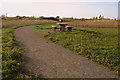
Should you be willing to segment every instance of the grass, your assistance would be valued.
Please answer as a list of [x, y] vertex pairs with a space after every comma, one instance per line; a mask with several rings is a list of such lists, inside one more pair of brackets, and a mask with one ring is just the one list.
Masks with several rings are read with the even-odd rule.
[[2, 29], [2, 78], [5, 79], [16, 80], [21, 79], [19, 80], [24, 79], [39, 79], [39, 76], [26, 74], [27, 71], [23, 69], [22, 64], [23, 61], [21, 57], [22, 57], [23, 50], [20, 48], [19, 44], [15, 41], [13, 32], [14, 32], [15, 29], [26, 25], [30, 25], [41, 24], [47, 24], [53, 22], [51, 21], [42, 21], [38, 23], [38, 21], [36, 24], [36, 21], [29, 21], [24, 23], [22, 20], [18, 21], [18, 22], [13, 20], [13, 21], [6, 23], [7, 22], [3, 22], [4, 27]]
[[[118, 33], [117, 28], [88, 28], [80, 27], [77, 25], [78, 27], [74, 27], [73, 30], [74, 28], [73, 32], [62, 32], [58, 31], [58, 30], [54, 32], [44, 33], [44, 37], [54, 42], [72, 50], [76, 51], [78, 54], [83, 55], [89, 58], [94, 61], [98, 62], [98, 63], [106, 65], [112, 69], [116, 71], [120, 71], [120, 61], [118, 60], [120, 57], [120, 56], [118, 53], [118, 48], [117, 44], [118, 40]], [[2, 65], [2, 78], [5, 79], [12, 79], [10, 80], [19, 79], [27, 79], [36, 78], [36, 76], [26, 74], [26, 71], [23, 69], [22, 64], [23, 60], [21, 58], [23, 51], [18, 44], [14, 39], [13, 31], [17, 28], [27, 25], [34, 25], [38, 24], [41, 26], [37, 26], [36, 29], [51, 29], [51, 25], [54, 25], [55, 22], [54, 21], [44, 20], [25, 20], [27, 21], [21, 20], [9, 20], [11, 21], [4, 20], [3, 23], [2, 33], [2, 37], [0, 34], [0, 38], [2, 38], [2, 59], [3, 60]]]
[[45, 29], [52, 29], [51, 25], [52, 27], [52, 25], [57, 26], [59, 26], [57, 24], [53, 23], [48, 23], [50, 24], [45, 24], [39, 25], [33, 28], [36, 29], [40, 29], [38, 30]]
[[93, 28], [97, 27], [101, 27], [100, 28], [102, 27], [103, 28], [107, 27], [106, 28], [110, 27], [108, 28], [113, 28], [118, 27], [118, 21], [116, 20], [82, 20], [84, 21], [80, 20], [73, 20], [75, 21], [67, 22], [67, 23], [72, 26], [77, 26], [75, 27], [79, 26], [78, 27], [80, 26], [85, 27], [95, 27]]
[[33, 24], [37, 25], [36, 24], [40, 25], [41, 24], [54, 23], [56, 21], [48, 20], [2, 20], [2, 27], [11, 26], [15, 26], [28, 25], [35, 25]]
[[[43, 35], [46, 39], [51, 40], [51, 41], [63, 46], [66, 48], [68, 48], [75, 51], [80, 55], [82, 55], [100, 64], [106, 65], [107, 66], [112, 70], [116, 71], [116, 72], [120, 71], [120, 54], [118, 54], [118, 28], [111, 28], [103, 27], [105, 28], [98, 27], [100, 28], [96, 27], [94, 28], [82, 27], [78, 26], [80, 27], [75, 27], [73, 28], [73, 32], [60, 32], [58, 29], [57, 31], [44, 33]], [[42, 28], [43, 29], [47, 29], [51, 27], [47, 25], [45, 26], [46, 27], [42, 26], [37, 27], [40, 29]]]
[[2, 44], [2, 78], [5, 79], [13, 79], [11, 80], [18, 79], [24, 79], [39, 78], [35, 76], [34, 75], [30, 75], [26, 74], [25, 70], [22, 68], [22, 57], [21, 59], [23, 51], [17, 43], [15, 42], [13, 32], [15, 28], [22, 27], [20, 26], [15, 26], [13, 27], [9, 27], [3, 28], [2, 41], [3, 41]]

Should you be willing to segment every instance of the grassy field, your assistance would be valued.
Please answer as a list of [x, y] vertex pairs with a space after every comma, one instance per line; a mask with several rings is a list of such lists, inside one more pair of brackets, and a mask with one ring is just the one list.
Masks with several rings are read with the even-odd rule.
[[[87, 27], [81, 25], [80, 22], [76, 27], [76, 23], [72, 23], [75, 21], [71, 22], [70, 21], [69, 25], [74, 26], [73, 31], [74, 32], [61, 32], [58, 30], [54, 32], [50, 32], [46, 33], [43, 34], [45, 38], [65, 47], [75, 51], [79, 54], [87, 57], [94, 61], [99, 62], [97, 63], [103, 64], [116, 71], [120, 71], [120, 60], [118, 60], [120, 57], [120, 56], [118, 53], [118, 29], [115, 27], [107, 28], [109, 27], [100, 28], [102, 27], [91, 27], [91, 25]], [[25, 25], [36, 25], [41, 24], [41, 26], [38, 26], [34, 28], [37, 29], [51, 29], [51, 25], [55, 25], [57, 26], [55, 21], [47, 20], [9, 20], [3, 20], [2, 37], [0, 34], [0, 38], [2, 38], [2, 60], [3, 60], [2, 65], [2, 78], [5, 79], [17, 79], [24, 78], [22, 79], [31, 78], [36, 78], [36, 76], [26, 74], [26, 71], [22, 68], [22, 64], [23, 60], [21, 58], [23, 51], [20, 47], [15, 41], [13, 33], [14, 29], [21, 27]], [[87, 24], [88, 26], [88, 23]]]
[[33, 25], [36, 24], [34, 25], [39, 24], [37, 25], [41, 24], [54, 23], [56, 21], [50, 20], [16, 20], [12, 19], [14, 20], [2, 20], [2, 27], [6, 27], [10, 26], [8, 27], [15, 26], [28, 25]]
[[80, 20], [75, 20], [73, 21], [67, 22], [69, 25], [77, 27], [77, 26], [88, 27], [93, 27], [91, 28], [95, 27], [99, 27], [102, 28], [100, 27], [106, 28], [104, 27], [108, 28], [107, 27], [113, 28], [118, 27], [118, 21], [114, 20], [82, 20], [84, 21]]
[[[75, 25], [72, 32], [61, 32], [58, 30], [54, 32], [43, 33], [45, 34], [42, 35], [49, 40], [51, 40], [51, 41], [63, 46], [66, 48], [68, 48], [75, 51], [80, 55], [82, 55], [100, 64], [102, 64], [109, 67], [111, 69], [117, 72], [120, 71], [120, 54], [118, 54], [118, 28], [116, 27], [112, 28], [114, 27], [108, 28], [109, 27], [104, 27], [104, 25], [101, 26], [103, 27], [97, 27], [97, 24], [96, 27], [85, 27], [79, 26], [75, 27]], [[51, 25], [42, 25], [38, 27], [38, 26], [35, 28], [40, 29], [50, 29], [51, 27]], [[100, 22], [98, 25], [99, 26]]]
[[45, 24], [51, 23], [55, 21], [41, 20], [35, 21], [37, 20], [31, 20], [31, 21], [29, 20], [25, 22], [24, 20], [14, 20], [12, 21], [3, 21], [2, 36], [2, 78], [5, 79], [15, 80], [20, 79], [38, 78], [40, 78], [33, 75], [27, 75], [26, 72], [27, 71], [22, 68], [22, 64], [23, 60], [21, 58], [23, 51], [15, 40], [14, 37], [13, 33], [14, 29], [27, 25]]

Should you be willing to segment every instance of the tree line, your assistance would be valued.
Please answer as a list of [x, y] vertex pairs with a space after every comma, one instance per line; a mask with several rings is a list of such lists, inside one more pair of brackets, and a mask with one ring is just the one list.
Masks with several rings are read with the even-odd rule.
[[[40, 20], [38, 19], [43, 20], [54, 20], [59, 21], [60, 20], [65, 21], [78, 20], [83, 20], [81, 21], [88, 20], [110, 20], [110, 18], [105, 18], [105, 17], [101, 15], [97, 16], [95, 16], [92, 18], [87, 19], [89, 18], [78, 18], [70, 17], [66, 17], [60, 18], [60, 16], [52, 17], [46, 17], [42, 16], [38, 17], [32, 16], [31, 17], [25, 16], [20, 16], [18, 15], [14, 17], [8, 17], [5, 15], [1, 15], [3, 16], [0, 16], [2, 20], [14, 20], [12, 19], [17, 20], [25, 20], [23, 19], [30, 20]], [[118, 19], [113, 19], [116, 20]]]

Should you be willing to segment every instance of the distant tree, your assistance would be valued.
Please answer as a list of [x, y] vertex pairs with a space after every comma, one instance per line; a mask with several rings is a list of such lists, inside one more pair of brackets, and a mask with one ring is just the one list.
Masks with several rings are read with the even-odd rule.
[[4, 15], [2, 15], [2, 17], [7, 17]]
[[81, 18], [82, 22], [83, 21], [87, 20], [87, 18]]
[[1, 16], [3, 20], [6, 20], [6, 15], [3, 15]]
[[100, 15], [99, 18], [100, 19], [103, 17]]
[[22, 17], [18, 15], [15, 17], [18, 19], [22, 19]]
[[93, 20], [93, 18], [88, 19], [91, 20]]
[[18, 14], [16, 17], [20, 17]]
[[93, 20], [97, 19], [95, 18], [97, 17], [93, 17]]
[[22, 18], [26, 18], [26, 16], [22, 16]]
[[32, 19], [35, 19], [35, 16], [31, 16]]
[[75, 18], [71, 17], [68, 19], [72, 19], [71, 20]]
[[49, 18], [54, 20], [54, 17], [49, 17]]
[[103, 19], [105, 19], [103, 15], [102, 18]]
[[95, 17], [96, 20], [98, 20], [98, 17]]
[[61, 17], [59, 16], [54, 17], [58, 19]]
[[38, 18], [43, 19], [44, 19], [44, 16], [41, 16]]
[[104, 16], [101, 16], [100, 14], [99, 19], [100, 20], [104, 19]]
[[118, 20], [116, 18], [113, 20]]

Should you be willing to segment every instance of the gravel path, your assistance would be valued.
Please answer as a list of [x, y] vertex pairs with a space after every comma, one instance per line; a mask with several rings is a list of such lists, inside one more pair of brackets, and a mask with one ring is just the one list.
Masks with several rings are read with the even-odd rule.
[[24, 27], [23, 27], [16, 29], [14, 33], [16, 41], [23, 45], [22, 46], [25, 51], [25, 53], [23, 53], [23, 57], [25, 60], [25, 62], [23, 64], [25, 69], [29, 70], [30, 72], [34, 74], [41, 75], [42, 73], [42, 78], [113, 78], [117, 77], [117, 74], [114, 72], [109, 70], [108, 68], [98, 64], [92, 61], [91, 61], [84, 57], [76, 54], [75, 52], [62, 47], [56, 44], [46, 40], [44, 38], [40, 37], [40, 34], [45, 31], [49, 31], [47, 30], [37, 30], [31, 29], [35, 26], [26, 26]]

